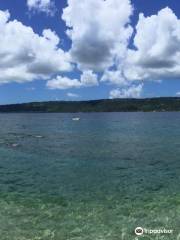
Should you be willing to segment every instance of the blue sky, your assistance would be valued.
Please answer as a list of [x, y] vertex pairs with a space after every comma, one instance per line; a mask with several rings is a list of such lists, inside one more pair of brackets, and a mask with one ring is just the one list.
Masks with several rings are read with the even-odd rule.
[[[178, 96], [180, 91], [180, 48], [177, 47], [180, 42], [180, 2], [176, 0], [153, 0], [149, 1], [141, 0], [124, 1], [112, 0], [106, 0], [110, 5], [103, 5], [103, 0], [85, 0], [86, 4], [79, 6], [80, 0], [74, 0], [76, 7], [71, 1], [60, 0], [40, 0], [38, 4], [36, 0], [0, 0], [0, 13], [0, 42], [0, 65], [1, 72], [0, 85], [0, 104], [55, 100], [79, 100], [124, 97], [145, 97]], [[69, 37], [65, 31], [69, 28], [71, 32]], [[63, 8], [67, 11], [62, 20]], [[143, 17], [139, 19], [140, 13], [144, 13]], [[45, 29], [47, 30], [44, 35], [42, 34]], [[37, 67], [41, 68], [40, 73]], [[163, 24], [163, 20], [168, 22]], [[51, 65], [50, 70], [47, 65]], [[136, 29], [137, 23], [139, 27]]]

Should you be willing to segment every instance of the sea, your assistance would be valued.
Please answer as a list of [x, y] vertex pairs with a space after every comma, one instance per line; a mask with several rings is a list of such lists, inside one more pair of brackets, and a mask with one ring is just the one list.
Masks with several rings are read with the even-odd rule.
[[[155, 239], [180, 240], [180, 112], [148, 113], [138, 112], [136, 113], [22, 113], [0, 114], [0, 240], [122, 240]], [[141, 228], [140, 236], [135, 230], [137, 226]], [[73, 121], [73, 118], [80, 118], [79, 121]]]

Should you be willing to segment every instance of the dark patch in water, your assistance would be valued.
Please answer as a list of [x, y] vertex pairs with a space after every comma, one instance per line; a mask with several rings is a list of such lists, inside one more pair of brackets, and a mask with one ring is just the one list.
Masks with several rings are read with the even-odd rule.
[[147, 188], [151, 191], [152, 191], [156, 192], [160, 190], [164, 187], [163, 184], [158, 184], [160, 185], [154, 185], [153, 187], [153, 185]]
[[115, 170], [127, 170], [129, 168], [127, 167], [116, 167]]
[[16, 184], [22, 180], [18, 178], [16, 179], [10, 179], [3, 181], [4, 184], [8, 184], [8, 185], [12, 184]]
[[160, 161], [153, 161], [148, 164], [151, 166], [159, 165], [163, 162]]

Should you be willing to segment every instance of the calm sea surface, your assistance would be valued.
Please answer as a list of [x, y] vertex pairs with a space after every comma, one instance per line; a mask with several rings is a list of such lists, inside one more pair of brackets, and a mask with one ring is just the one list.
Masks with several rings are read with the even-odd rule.
[[[135, 236], [134, 231], [135, 227], [143, 227], [149, 229], [165, 228], [174, 230], [173, 234], [165, 235], [145, 235], [142, 239], [164, 239], [173, 240], [180, 239], [180, 113], [90, 113], [86, 114], [0, 114], [0, 240], [131, 240], [140, 239]], [[72, 121], [72, 117], [81, 117], [80, 121]]]

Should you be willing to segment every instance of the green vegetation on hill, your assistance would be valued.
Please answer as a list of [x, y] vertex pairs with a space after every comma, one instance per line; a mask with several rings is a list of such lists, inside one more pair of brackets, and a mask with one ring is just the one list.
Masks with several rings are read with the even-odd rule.
[[145, 112], [154, 111], [180, 111], [180, 98], [170, 97], [165, 97], [161, 98], [137, 99], [111, 99], [103, 100], [81, 101], [62, 101], [40, 102], [36, 102], [20, 104], [4, 105], [0, 105], [0, 112], [132, 112], [141, 111]]

